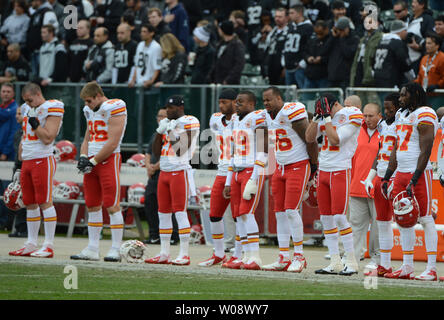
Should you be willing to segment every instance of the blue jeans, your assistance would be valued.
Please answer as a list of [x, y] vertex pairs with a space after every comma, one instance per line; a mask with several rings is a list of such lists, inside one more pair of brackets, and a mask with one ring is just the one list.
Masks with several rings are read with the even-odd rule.
[[307, 78], [306, 78], [304, 73], [304, 69], [300, 68], [298, 68], [298, 69], [290, 71], [286, 70], [285, 73], [285, 84], [287, 85], [291, 85], [296, 84], [298, 88], [302, 89], [306, 88], [306, 82]]
[[327, 88], [329, 87], [329, 83], [327, 78], [324, 78], [316, 80], [311, 80], [307, 78], [306, 81], [306, 88]]

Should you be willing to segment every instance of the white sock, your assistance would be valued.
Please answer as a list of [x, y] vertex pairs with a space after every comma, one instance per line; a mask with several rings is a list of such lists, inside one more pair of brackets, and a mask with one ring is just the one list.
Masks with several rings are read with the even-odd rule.
[[324, 234], [329, 253], [331, 256], [334, 255], [339, 255], [339, 236], [338, 229], [336, 225], [334, 217], [330, 215], [322, 215], [320, 216], [323, 226]]
[[[248, 255], [249, 249], [247, 235], [246, 224], [242, 216], [237, 218], [237, 222], [236, 223], [238, 227], [240, 240], [242, 251], [246, 255]], [[241, 255], [237, 258], [242, 258], [242, 255]]]
[[123, 237], [124, 223], [123, 217], [121, 211], [112, 214], [111, 213], [109, 214], [110, 218], [110, 223], [112, 239], [112, 247], [116, 249], [120, 249]]
[[38, 240], [38, 235], [40, 227], [40, 219], [41, 221], [40, 214], [40, 208], [36, 208], [38, 209], [27, 209], [27, 220], [28, 238], [27, 243], [37, 246]]
[[236, 224], [236, 230], [235, 245], [235, 249], [233, 255], [234, 257], [238, 258], [242, 258], [242, 246], [241, 239], [239, 231], [239, 220], [241, 219], [237, 219]]
[[388, 270], [391, 266], [391, 251], [393, 247], [393, 231], [391, 225], [391, 221], [377, 221], [378, 228], [378, 232], [380, 251], [380, 260], [381, 266]]
[[436, 269], [436, 263], [437, 249], [438, 237], [435, 222], [432, 216], [420, 217], [419, 221], [423, 227], [424, 231], [425, 238], [425, 242], [427, 254], [427, 268], [428, 270], [432, 269]]
[[285, 212], [276, 212], [275, 214], [276, 220], [277, 236], [279, 248], [279, 253], [285, 257], [288, 258], [289, 256], [290, 230], [288, 218]]
[[212, 238], [216, 256], [221, 258], [225, 256], [224, 249], [224, 222], [221, 218], [221, 220], [214, 222], [210, 222], [212, 235]]
[[47, 246], [51, 248], [53, 248], [54, 243], [54, 239], [57, 222], [57, 218], [56, 211], [53, 205], [43, 211], [44, 222], [45, 236], [45, 240], [43, 246]]
[[177, 222], [179, 231], [180, 247], [179, 257], [188, 256], [189, 254], [189, 248], [190, 232], [191, 230], [187, 212], [176, 212], [175, 215]]
[[[353, 236], [352, 229], [348, 221], [347, 220], [345, 215], [341, 214], [335, 214], [334, 218], [338, 227], [340, 236], [346, 253], [354, 255], [354, 249]], [[361, 257], [357, 257], [358, 259]]]
[[412, 270], [414, 266], [413, 262], [413, 258], [415, 238], [415, 232], [413, 227], [408, 228], [404, 228], [400, 227], [399, 228], [401, 239], [401, 244], [403, 252], [403, 265], [411, 266]]
[[158, 212], [159, 218], [159, 236], [161, 244], [161, 249], [160, 254], [166, 256], [170, 254], [170, 243], [172, 232], [173, 225], [172, 224], [172, 218], [171, 213], [162, 213]]
[[90, 212], [88, 212], [88, 232], [89, 242], [88, 246], [93, 250], [98, 251], [99, 249], [99, 245], [100, 235], [103, 228], [103, 215], [101, 209], [100, 211]]
[[255, 219], [254, 214], [247, 214], [246, 217], [246, 226], [248, 242], [249, 251], [255, 253], [259, 252], [259, 229], [257, 223]]
[[304, 254], [303, 253], [303, 222], [299, 212], [297, 209], [293, 210], [287, 208], [286, 212], [290, 226], [290, 228], [292, 236], [294, 248], [294, 253]]

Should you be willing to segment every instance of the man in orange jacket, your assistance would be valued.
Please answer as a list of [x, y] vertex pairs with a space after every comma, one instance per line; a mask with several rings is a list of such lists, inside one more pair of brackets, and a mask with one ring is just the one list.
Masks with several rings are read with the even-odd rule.
[[364, 121], [358, 139], [358, 146], [356, 151], [352, 160], [352, 171], [350, 189], [350, 214], [349, 219], [353, 232], [355, 255], [357, 262], [363, 256], [366, 249], [366, 236], [370, 223], [371, 225], [369, 244], [369, 254], [375, 264], [378, 263], [379, 252], [378, 235], [376, 221], [376, 210], [374, 204], [374, 200], [367, 195], [363, 181], [365, 180], [379, 149], [379, 134], [377, 130], [377, 126], [381, 118], [380, 106], [374, 103], [369, 103], [363, 108]]

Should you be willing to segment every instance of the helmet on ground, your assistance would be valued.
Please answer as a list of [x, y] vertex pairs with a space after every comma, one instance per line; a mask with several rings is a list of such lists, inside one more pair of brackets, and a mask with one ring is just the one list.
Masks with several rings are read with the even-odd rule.
[[145, 155], [140, 153], [139, 153], [131, 156], [131, 157], [125, 162], [131, 166], [136, 167], [145, 167]]
[[79, 198], [80, 194], [80, 188], [78, 184], [72, 181], [65, 181], [67, 182], [62, 182], [55, 185], [53, 191], [53, 195], [54, 199], [75, 199]]
[[393, 201], [394, 217], [395, 220], [400, 227], [407, 228], [415, 226], [418, 220], [419, 212], [419, 206], [417, 201], [415, 197], [410, 197], [407, 193], [407, 191], [402, 191], [395, 197]]
[[308, 182], [306, 190], [304, 194], [303, 199], [309, 206], [314, 207], [318, 207], [317, 194], [317, 186], [315, 180], [312, 180]]
[[7, 187], [4, 192], [3, 196], [3, 200], [7, 208], [13, 211], [16, 211], [20, 209], [25, 207], [25, 206], [22, 199], [22, 192], [21, 185], [18, 183], [11, 182]]
[[136, 183], [131, 185], [128, 189], [128, 196], [127, 198], [129, 203], [133, 203], [140, 204], [144, 203], [145, 190], [146, 186], [142, 183]]
[[148, 249], [144, 243], [138, 240], [128, 240], [124, 242], [123, 242], [120, 248], [120, 253], [121, 257], [124, 262], [133, 263], [140, 263], [144, 262], [144, 260], [148, 258], [148, 252], [147, 254]]
[[201, 225], [200, 224], [196, 224], [191, 227], [190, 238], [190, 244], [195, 245], [205, 244], [205, 238], [203, 233], [203, 229]]
[[205, 185], [198, 188], [197, 189], [197, 193], [199, 201], [199, 204], [208, 209], [210, 208], [211, 190], [211, 186], [207, 185]]
[[77, 152], [75, 145], [71, 142], [67, 140], [61, 140], [56, 144], [54, 148], [55, 152], [55, 157], [56, 161], [62, 161], [75, 160]]

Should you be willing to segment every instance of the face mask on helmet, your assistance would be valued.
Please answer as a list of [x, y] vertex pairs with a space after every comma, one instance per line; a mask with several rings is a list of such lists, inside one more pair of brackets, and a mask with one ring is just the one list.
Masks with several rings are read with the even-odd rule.
[[406, 191], [403, 191], [396, 196], [393, 201], [394, 218], [397, 223], [400, 227], [407, 228], [414, 227], [418, 221], [419, 211], [419, 206], [417, 201], [415, 197], [409, 197]]
[[145, 190], [145, 185], [142, 183], [138, 183], [131, 185], [128, 189], [128, 202], [130, 203], [134, 203], [141, 204], [144, 202]]
[[60, 161], [62, 162], [64, 161], [75, 160], [77, 152], [75, 145], [71, 142], [67, 140], [62, 140], [57, 143], [54, 148], [55, 153], [54, 156], [56, 160], [56, 161]]
[[22, 199], [22, 192], [20, 184], [11, 182], [5, 190], [3, 196], [3, 200], [7, 208], [13, 211], [16, 211], [25, 207], [25, 206]]
[[129, 159], [125, 162], [131, 166], [136, 167], [145, 167], [145, 156], [146, 155], [138, 153], [140, 154], [135, 154], [129, 158]]

